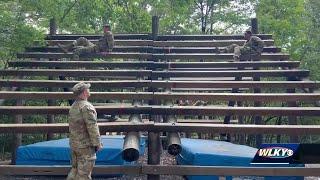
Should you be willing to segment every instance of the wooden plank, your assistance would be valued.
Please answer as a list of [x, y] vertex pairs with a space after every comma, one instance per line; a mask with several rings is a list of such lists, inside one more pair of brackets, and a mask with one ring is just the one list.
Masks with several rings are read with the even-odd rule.
[[[112, 51], [113, 52], [130, 52], [151, 53], [201, 53], [217, 53], [219, 52], [215, 49], [217, 48], [209, 47], [162, 47], [142, 46], [115, 46]], [[26, 47], [26, 52], [63, 52], [62, 49], [56, 46], [45, 46], [47, 47], [39, 46], [34, 46], [32, 47]], [[262, 52], [277, 53], [281, 52], [281, 48], [280, 48], [273, 46], [268, 46], [270, 47], [264, 47]], [[220, 47], [219, 50], [223, 49], [224, 48]]]
[[[35, 175], [50, 176], [54, 176], [59, 175], [66, 176], [68, 173], [71, 167], [69, 166], [52, 166], [20, 165], [0, 165], [0, 175], [17, 176], [24, 175], [37, 176]], [[140, 166], [136, 166], [109, 165], [104, 166], [102, 165], [95, 165], [94, 169], [93, 170], [93, 174], [96, 175], [101, 174], [99, 175], [114, 174], [120, 174], [139, 175], [141, 172], [141, 168]]]
[[[92, 53], [80, 56], [81, 59], [90, 58], [102, 58], [106, 59], [110, 58], [119, 59], [147, 59], [151, 58], [152, 54], [148, 53], [128, 53], [114, 52], [106, 53], [108, 52], [103, 52], [101, 53], [96, 53], [92, 54]], [[73, 53], [51, 53], [33, 52], [26, 52], [22, 53], [17, 53], [17, 57], [20, 58], [51, 58], [56, 59], [67, 58], [71, 58], [73, 57]]]
[[[210, 106], [159, 106], [155, 105], [149, 106], [150, 105], [136, 107], [134, 106], [125, 106], [120, 104], [117, 106], [97, 106], [95, 107], [98, 113], [113, 114], [151, 114], [155, 115], [164, 114], [168, 115], [172, 114], [179, 115], [196, 115], [194, 114], [203, 115], [246, 115], [250, 116], [254, 115], [269, 116], [273, 115], [276, 116], [286, 116], [290, 115], [295, 116], [320, 116], [320, 107], [232, 107]], [[42, 106], [0, 106], [0, 113], [3, 114], [13, 115], [22, 114], [26, 114], [30, 115], [35, 114], [68, 114], [68, 112], [70, 107], [66, 106], [50, 106], [46, 107]]]
[[0, 75], [3, 76], [56, 76], [79, 77], [93, 77], [100, 76], [104, 77], [109, 76], [113, 76], [117, 77], [122, 76], [132, 76], [137, 77], [152, 76], [157, 78], [160, 77], [167, 77], [165, 78], [174, 77], [233, 77], [237, 76], [248, 77], [254, 76], [259, 77], [288, 77], [292, 76], [303, 77], [309, 77], [309, 70], [240, 70], [218, 71], [162, 71], [140, 70], [89, 70], [67, 69], [22, 69], [18, 70], [6, 69], [4, 70], [0, 70]]
[[[181, 53], [172, 53], [168, 54], [153, 54], [153, 55], [156, 59], [167, 60], [179, 59], [196, 60], [233, 60], [233, 53], [219, 53], [221, 54], [200, 53], [196, 54], [196, 53], [191, 54]], [[289, 55], [288, 54], [280, 53], [262, 53], [260, 58], [262, 59], [260, 60], [287, 60], [289, 59]]]
[[299, 61], [270, 61], [248, 62], [231, 62], [233, 63], [227, 62], [168, 62], [170, 63], [162, 62], [140, 61], [121, 61], [123, 62], [115, 61], [112, 62], [108, 61], [47, 61], [27, 60], [19, 61], [9, 61], [8, 64], [9, 66], [28, 67], [48, 67], [71, 68], [77, 68], [82, 67], [91, 68], [95, 67], [114, 68], [133, 68], [144, 67], [149, 68], [153, 66], [157, 68], [165, 68], [169, 69], [176, 68], [241, 68], [254, 67], [252, 68], [259, 67], [287, 67], [294, 68], [299, 67], [300, 63]]
[[[177, 122], [180, 123], [193, 123], [208, 124], [223, 124], [223, 120], [216, 119], [214, 120], [198, 119], [177, 119]], [[230, 123], [233, 124], [238, 124], [238, 120], [230, 120]]]
[[[195, 123], [160, 123], [146, 122], [139, 124], [135, 123], [123, 122], [114, 122], [100, 123], [99, 121], [98, 125], [101, 133], [110, 132], [123, 132], [138, 131], [161, 132], [187, 132], [216, 133], [243, 134], [284, 134], [291, 135], [289, 134], [310, 135], [320, 135], [320, 125], [253, 125], [223, 124], [201, 123], [203, 124]], [[0, 133], [45, 133], [49, 132], [56, 133], [68, 133], [69, 131], [67, 123], [45, 124], [28, 124], [0, 124]]]
[[[215, 47], [228, 46], [232, 44], [234, 44], [243, 45], [245, 42], [245, 40], [212, 40], [210, 41], [154, 41], [154, 42], [153, 46], [160, 47], [168, 47], [166, 46], [175, 47]], [[265, 46], [273, 46], [274, 44], [274, 40], [263, 40], [265, 44]]]
[[[104, 35], [100, 34], [62, 34], [52, 35], [48, 34], [45, 39], [48, 40], [74, 40], [80, 38], [80, 37], [84, 37], [90, 40], [93, 39], [99, 39]], [[151, 36], [147, 33], [144, 33], [140, 34], [114, 34], [114, 38], [117, 39], [149, 39], [150, 37]]]
[[[94, 166], [93, 175], [100, 174], [127, 174], [131, 175], [152, 174], [175, 175], [206, 175], [229, 176], [320, 176], [320, 168], [314, 167], [307, 167], [309, 168], [301, 167], [248, 167], [226, 166], [201, 166], [179, 165], [134, 165], [136, 166], [110, 165], [105, 166], [99, 165]], [[70, 166], [29, 166], [7, 165], [0, 165], [0, 175], [17, 175], [15, 176], [23, 175], [41, 175], [46, 176], [61, 175], [66, 176], [69, 170], [70, 170]]]
[[[132, 100], [136, 99], [149, 100], [153, 99], [158, 100], [190, 100], [197, 101], [195, 100], [212, 101], [251, 101], [274, 102], [302, 101], [312, 102], [320, 101], [320, 93], [262, 93], [258, 94], [250, 93], [190, 93], [180, 93], [172, 92], [170, 93], [160, 92], [103, 92], [90, 92], [91, 96], [90, 97], [91, 100], [101, 99], [124, 100]], [[33, 92], [11, 91], [0, 91], [0, 99], [54, 99], [52, 100], [61, 99], [73, 99], [74, 95], [70, 92]]]
[[[245, 42], [245, 40], [226, 40], [196, 41], [162, 41], [142, 40], [115, 40], [115, 46], [145, 46], [166, 47], [214, 47], [219, 46], [217, 47], [226, 46], [233, 44], [243, 45]], [[72, 43], [75, 40], [47, 40], [47, 41], [49, 45], [64, 44]], [[264, 40], [265, 46], [273, 46], [274, 44], [274, 40], [267, 39], [269, 40]], [[95, 44], [99, 41], [96, 39], [95, 40], [91, 40], [89, 41]]]
[[142, 174], [164, 174], [169, 175], [167, 174], [174, 175], [207, 175], [230, 176], [320, 176], [320, 171], [319, 173], [320, 168], [315, 168], [293, 167], [246, 167], [224, 166], [201, 166], [179, 165], [180, 166], [172, 165], [150, 165], [146, 166], [142, 166]]
[[[158, 35], [158, 39], [161, 40], [211, 40], [215, 39], [216, 40], [237, 39], [244, 39], [244, 38], [242, 34], [230, 35], [206, 35], [200, 34], [198, 35]], [[58, 34], [56, 35], [47, 35], [46, 40], [64, 40], [62, 39], [74, 40], [80, 38], [80, 37], [84, 37], [88, 39], [98, 39], [102, 37], [102, 34]], [[117, 39], [148, 39], [152, 37], [147, 33], [143, 34], [114, 34], [114, 38]], [[272, 34], [257, 34], [255, 35], [259, 37], [262, 39], [272, 39]]]
[[[80, 55], [80, 59], [97, 58], [102, 58], [106, 59], [110, 58], [127, 59], [149, 59], [152, 57], [163, 60], [181, 59], [194, 60], [229, 60], [233, 59], [233, 53], [223, 53], [219, 54], [207, 53], [189, 54], [183, 53], [176, 54], [178, 53], [162, 54], [140, 53], [127, 53], [112, 52], [108, 53], [93, 53], [82, 55]], [[18, 53], [17, 56], [19, 58], [51, 58], [55, 59], [68, 58], [72, 58], [73, 54], [71, 53], [52, 53], [32, 52], [26, 52], [22, 53]], [[262, 53], [261, 60], [289, 60], [289, 54], [279, 53]]]
[[104, 77], [109, 76], [113, 76], [117, 77], [122, 76], [131, 76], [138, 77], [149, 76], [153, 73], [149, 70], [88, 70], [68, 69], [29, 69], [11, 70], [5, 69], [7, 70], [0, 70], [0, 75], [5, 76], [54, 76], [75, 77], [91, 77], [100, 76]]
[[[234, 77], [238, 76], [245, 77], [250, 77], [254, 76], [261, 77], [279, 77], [286, 76], [284, 77], [292, 76], [305, 77], [309, 76], [309, 70], [231, 70], [229, 71], [152, 71], [152, 76], [159, 77]], [[1, 70], [0, 73], [1, 75]]]
[[[121, 88], [144, 87], [169, 88], [195, 88], [199, 89], [202, 88], [205, 90], [209, 88], [274, 88], [311, 88], [316, 89], [320, 87], [320, 83], [316, 81], [262, 81], [258, 82], [248, 81], [215, 81], [217, 82], [209, 81], [159, 81], [153, 80], [152, 82], [149, 80], [120, 80], [118, 81], [83, 81], [87, 83], [90, 83], [92, 88]], [[70, 88], [80, 81], [71, 81], [49, 80], [22, 80], [18, 79], [16, 80], [0, 80], [0, 86], [3, 87], [47, 87], [66, 88]]]

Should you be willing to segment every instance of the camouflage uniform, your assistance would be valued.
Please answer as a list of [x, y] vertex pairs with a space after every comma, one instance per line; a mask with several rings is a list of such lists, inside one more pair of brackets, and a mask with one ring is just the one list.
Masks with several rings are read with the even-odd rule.
[[234, 57], [236, 61], [240, 59], [241, 60], [249, 60], [253, 59], [250, 57], [255, 56], [260, 56], [263, 50], [264, 44], [264, 43], [259, 37], [255, 36], [251, 36], [249, 40], [245, 42], [246, 43], [242, 46], [236, 45], [238, 44], [233, 44], [229, 46], [226, 47], [226, 52], [230, 53], [234, 53]]
[[104, 33], [104, 35], [98, 40], [97, 44], [95, 44], [91, 42], [87, 39], [83, 37], [81, 37], [74, 41], [73, 42], [72, 44], [64, 46], [58, 44], [58, 46], [64, 50], [66, 53], [70, 49], [74, 50], [73, 51], [73, 60], [79, 60], [79, 56], [83, 54], [93, 53], [106, 52], [104, 51], [111, 52], [114, 46], [114, 37], [111, 31], [108, 32]]
[[[96, 156], [96, 149], [101, 143], [99, 129], [97, 123], [97, 114], [95, 109], [92, 104], [87, 101], [88, 100], [77, 99], [72, 105], [69, 111], [69, 121], [70, 143], [72, 159], [72, 168], [68, 175], [67, 180], [90, 180], [92, 170], [95, 164]], [[89, 88], [91, 85], [83, 83], [79, 83], [74, 86], [73, 90], [76, 96], [78, 92], [82, 92], [84, 88]]]

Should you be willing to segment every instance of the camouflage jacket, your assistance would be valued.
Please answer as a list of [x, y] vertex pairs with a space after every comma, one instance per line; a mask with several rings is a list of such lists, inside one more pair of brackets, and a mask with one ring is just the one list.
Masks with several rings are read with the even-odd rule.
[[251, 36], [251, 38], [246, 42], [245, 43], [241, 49], [241, 54], [261, 54], [263, 50], [264, 44], [264, 43], [259, 37], [255, 36]]
[[73, 148], [84, 148], [92, 146], [97, 146], [101, 143], [99, 129], [97, 123], [97, 114], [95, 109], [92, 104], [85, 100], [78, 100], [74, 102], [69, 111], [69, 118], [70, 146]]
[[110, 32], [105, 33], [104, 36], [99, 39], [98, 43], [98, 47], [97, 51], [101, 52], [105, 52], [106, 51], [111, 52], [114, 46], [114, 37], [112, 33], [112, 32], [108, 31]]

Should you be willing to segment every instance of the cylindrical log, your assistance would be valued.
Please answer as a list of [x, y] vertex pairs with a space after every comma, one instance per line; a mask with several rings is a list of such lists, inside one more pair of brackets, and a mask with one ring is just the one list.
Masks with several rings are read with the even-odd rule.
[[129, 132], [126, 136], [124, 142], [122, 154], [123, 159], [126, 161], [130, 162], [138, 160], [139, 156], [140, 142], [140, 136], [139, 132]]
[[[122, 156], [124, 160], [130, 162], [138, 160], [139, 156], [140, 144], [140, 133], [138, 132], [128, 132], [125, 138], [123, 147]], [[139, 114], [131, 114], [129, 118], [129, 122], [134, 123], [141, 123], [142, 121], [141, 115]], [[142, 104], [141, 101], [137, 100], [134, 100], [133, 105], [136, 106], [137, 106]]]

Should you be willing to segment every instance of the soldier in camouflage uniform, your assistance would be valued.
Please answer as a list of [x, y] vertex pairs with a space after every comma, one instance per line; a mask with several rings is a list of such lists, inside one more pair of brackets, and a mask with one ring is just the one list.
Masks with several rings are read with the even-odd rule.
[[105, 24], [104, 29], [104, 33], [103, 37], [100, 38], [97, 44], [94, 44], [87, 39], [83, 37], [81, 37], [76, 40], [71, 44], [65, 45], [58, 44], [59, 47], [66, 53], [68, 53], [70, 49], [71, 50], [73, 51], [73, 60], [79, 60], [79, 56], [83, 54], [93, 53], [106, 52], [111, 52], [114, 46], [114, 37], [111, 31], [110, 30], [110, 26]]
[[255, 36], [253, 36], [251, 30], [246, 30], [244, 35], [244, 39], [246, 40], [245, 44], [242, 46], [236, 45], [238, 44], [233, 44], [227, 47], [221, 52], [234, 53], [234, 57], [233, 55], [235, 61], [250, 60], [251, 60], [260, 56], [263, 50], [264, 44], [264, 43], [259, 37]]
[[72, 168], [68, 175], [67, 180], [91, 180], [91, 173], [95, 164], [96, 156], [96, 152], [100, 150], [102, 147], [99, 130], [97, 123], [97, 114], [95, 109], [92, 104], [87, 101], [87, 99], [90, 95], [90, 90], [89, 92], [90, 85], [83, 82], [80, 82], [72, 88], [74, 94], [77, 97], [75, 101], [72, 105], [69, 111], [69, 122], [70, 142], [72, 161]]

